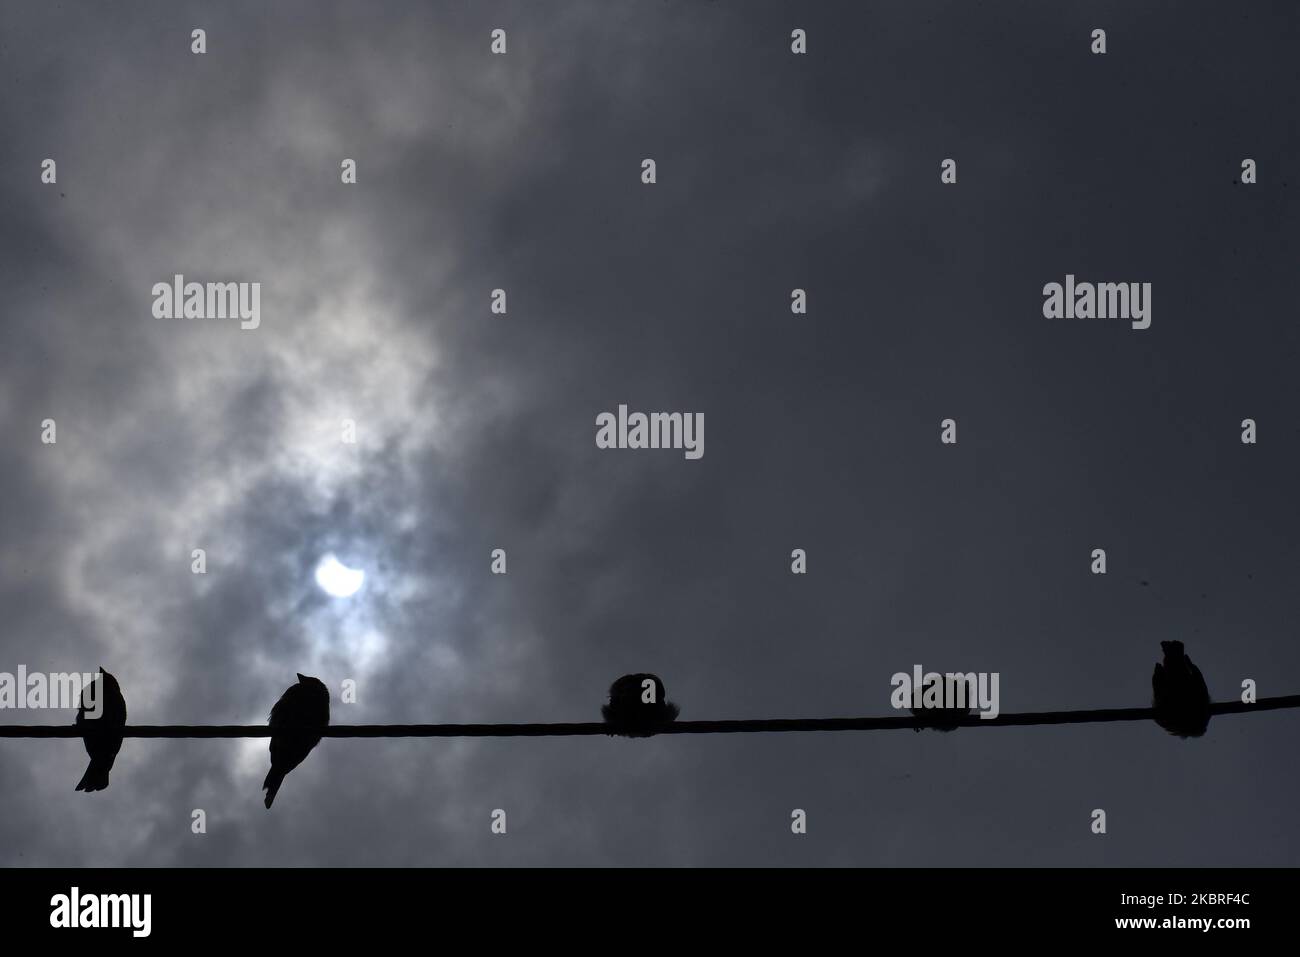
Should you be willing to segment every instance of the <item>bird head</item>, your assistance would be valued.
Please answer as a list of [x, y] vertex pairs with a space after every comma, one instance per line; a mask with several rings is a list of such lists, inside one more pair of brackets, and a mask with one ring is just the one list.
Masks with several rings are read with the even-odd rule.
[[314, 692], [328, 699], [328, 690], [326, 685], [318, 678], [297, 673], [299, 684], [311, 689]]
[[1161, 647], [1166, 657], [1179, 658], [1184, 657], [1184, 646], [1182, 642], [1177, 640], [1161, 641]]
[[121, 700], [122, 696], [119, 685], [115, 677], [100, 666], [98, 673], [92, 676], [90, 681], [83, 685], [81, 693], [81, 708], [88, 712], [92, 712], [94, 717], [98, 717], [106, 706], [106, 702], [110, 703], [116, 700]]
[[645, 682], [653, 682], [653, 703], [662, 703], [665, 699], [665, 686], [658, 676], [648, 673], [636, 673], [622, 676], [613, 683], [610, 689], [609, 698], [612, 703], [638, 705], [644, 703], [645, 691], [649, 689], [645, 688]]

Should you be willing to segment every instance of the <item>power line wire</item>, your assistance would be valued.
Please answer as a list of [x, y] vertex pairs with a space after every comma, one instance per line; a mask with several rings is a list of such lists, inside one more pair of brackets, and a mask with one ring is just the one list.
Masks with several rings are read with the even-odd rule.
[[[106, 732], [128, 738], [255, 738], [296, 734], [338, 738], [475, 737], [525, 737], [615, 735], [619, 728], [602, 722], [571, 723], [346, 725], [311, 728], [271, 728], [266, 725], [134, 725]], [[762, 733], [821, 731], [867, 731], [927, 728], [934, 717], [908, 715], [881, 717], [678, 721], [655, 728], [654, 734]], [[1076, 724], [1152, 720], [1155, 710], [1147, 707], [1005, 714], [986, 720], [974, 714], [952, 721], [962, 727], [999, 727]], [[1300, 694], [1259, 699], [1255, 704], [1233, 701], [1211, 704], [1212, 716], [1300, 708]], [[89, 732], [75, 725], [1, 725], [0, 738], [82, 738]]]

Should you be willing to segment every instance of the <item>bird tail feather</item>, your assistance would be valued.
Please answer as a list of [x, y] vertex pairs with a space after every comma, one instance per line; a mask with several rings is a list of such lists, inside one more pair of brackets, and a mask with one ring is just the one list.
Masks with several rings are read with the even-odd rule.
[[266, 791], [264, 803], [266, 808], [270, 809], [277, 793], [284, 779], [284, 774], [272, 768], [264, 781], [263, 788]]
[[77, 791], [97, 791], [106, 789], [109, 784], [109, 767], [92, 760], [88, 765], [86, 770], [75, 789]]

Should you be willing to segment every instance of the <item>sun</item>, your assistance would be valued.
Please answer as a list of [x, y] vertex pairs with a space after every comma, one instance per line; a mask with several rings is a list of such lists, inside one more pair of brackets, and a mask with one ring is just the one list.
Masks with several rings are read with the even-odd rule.
[[315, 579], [320, 588], [333, 597], [346, 598], [352, 596], [360, 589], [365, 579], [365, 570], [350, 568], [339, 561], [333, 553], [328, 553], [321, 559], [315, 570]]

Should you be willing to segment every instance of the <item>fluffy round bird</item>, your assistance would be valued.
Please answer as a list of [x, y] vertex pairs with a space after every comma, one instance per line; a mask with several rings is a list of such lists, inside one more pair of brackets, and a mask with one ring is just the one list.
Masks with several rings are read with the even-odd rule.
[[1182, 641], [1161, 641], [1164, 654], [1163, 661], [1156, 664], [1152, 676], [1154, 720], [1169, 733], [1184, 738], [1201, 736], [1205, 734], [1210, 718], [1211, 699], [1203, 674], [1186, 654]]
[[282, 731], [290, 733], [273, 733], [270, 742], [271, 768], [263, 784], [265, 808], [270, 809], [286, 775], [300, 764], [321, 739], [320, 735], [304, 734], [299, 729], [313, 730], [328, 726], [330, 717], [328, 688], [319, 679], [298, 673], [298, 683], [289, 687], [273, 707], [269, 717], [269, 724], [273, 731]]
[[[126, 704], [117, 680], [101, 666], [94, 682], [83, 689], [82, 700], [74, 724], [84, 730], [83, 743], [90, 761], [75, 790], [91, 792], [108, 788], [110, 772], [123, 741], [121, 730], [125, 726], [127, 718]], [[97, 717], [87, 716], [99, 712]]]
[[621, 676], [610, 686], [608, 703], [602, 707], [602, 715], [612, 734], [630, 737], [650, 737], [676, 719], [679, 713], [678, 706], [667, 700], [665, 686], [658, 676], [646, 672]]

